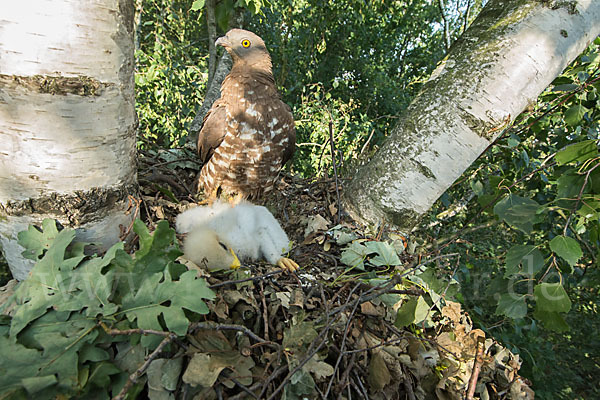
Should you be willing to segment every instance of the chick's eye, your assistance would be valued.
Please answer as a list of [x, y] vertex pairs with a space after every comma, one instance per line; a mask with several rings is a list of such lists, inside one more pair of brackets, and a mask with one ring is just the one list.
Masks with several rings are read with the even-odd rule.
[[241, 41], [241, 45], [245, 48], [248, 48], [251, 44], [251, 42], [247, 39], [245, 39]]
[[223, 249], [227, 251], [228, 250], [226, 246], [226, 245], [221, 242], [218, 242], [218, 243]]

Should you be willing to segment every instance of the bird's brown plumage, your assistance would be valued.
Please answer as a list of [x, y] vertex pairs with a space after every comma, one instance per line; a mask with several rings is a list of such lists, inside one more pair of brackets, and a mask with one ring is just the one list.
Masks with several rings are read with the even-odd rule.
[[275, 179], [283, 164], [291, 158], [295, 148], [295, 134], [294, 121], [290, 107], [281, 100], [274, 81], [270, 56], [261, 38], [251, 32], [239, 29], [231, 29], [226, 36], [218, 39], [216, 44], [223, 46], [233, 58], [233, 67], [224, 80], [221, 89], [221, 96], [213, 105], [206, 116], [198, 140], [198, 152], [204, 163], [199, 178], [199, 187], [212, 194], [219, 190], [228, 194], [237, 194], [247, 198], [256, 198], [272, 190]]

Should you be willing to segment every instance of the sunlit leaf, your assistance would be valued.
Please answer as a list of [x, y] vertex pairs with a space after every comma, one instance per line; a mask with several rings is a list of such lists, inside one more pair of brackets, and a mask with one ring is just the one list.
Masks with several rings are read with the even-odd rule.
[[574, 266], [577, 262], [583, 255], [581, 248], [578, 242], [572, 238], [566, 236], [557, 236], [550, 241], [550, 247], [552, 251], [565, 260], [570, 264], [568, 265]]
[[192, 5], [190, 10], [192, 11], [196, 11], [200, 9], [204, 8], [205, 4], [205, 0], [195, 0]]
[[583, 118], [585, 113], [589, 111], [587, 108], [579, 104], [573, 106], [566, 110], [564, 114], [564, 118], [565, 122], [569, 125], [574, 126], [578, 125]]
[[375, 266], [390, 266], [399, 265], [401, 262], [393, 246], [384, 242], [373, 241], [365, 243], [365, 246], [370, 254], [377, 254], [368, 260]]
[[558, 164], [562, 165], [574, 162], [579, 162], [584, 161], [597, 156], [598, 155], [597, 140], [586, 140], [584, 141], [567, 146], [556, 154], [555, 158]]

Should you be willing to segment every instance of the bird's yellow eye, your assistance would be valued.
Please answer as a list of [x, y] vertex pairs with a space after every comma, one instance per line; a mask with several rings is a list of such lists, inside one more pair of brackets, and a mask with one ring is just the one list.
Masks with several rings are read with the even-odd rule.
[[245, 39], [241, 41], [241, 44], [244, 48], [248, 48], [251, 44], [250, 40], [246, 39]]

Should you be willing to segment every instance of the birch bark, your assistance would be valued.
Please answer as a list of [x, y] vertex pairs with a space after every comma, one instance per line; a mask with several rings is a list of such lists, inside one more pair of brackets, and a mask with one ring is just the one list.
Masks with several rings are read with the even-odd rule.
[[600, 34], [600, 0], [556, 1], [524, 0], [490, 0], [467, 31], [453, 44], [447, 57], [435, 71], [403, 115], [385, 143], [372, 160], [361, 168], [346, 188], [343, 202], [347, 211], [356, 219], [374, 227], [384, 222], [393, 224], [408, 232], [439, 197], [530, 103]]
[[134, 216], [128, 209], [128, 197], [137, 193], [135, 153], [135, 136], [137, 125], [134, 94], [134, 51], [133, 0], [31, 0], [4, 4], [0, 21], [0, 242], [14, 278], [25, 279], [34, 262], [21, 257], [22, 248], [17, 244], [17, 234], [31, 224], [40, 224], [44, 218], [54, 218], [65, 226], [78, 228], [78, 239], [95, 242], [101, 251], [119, 240]]

